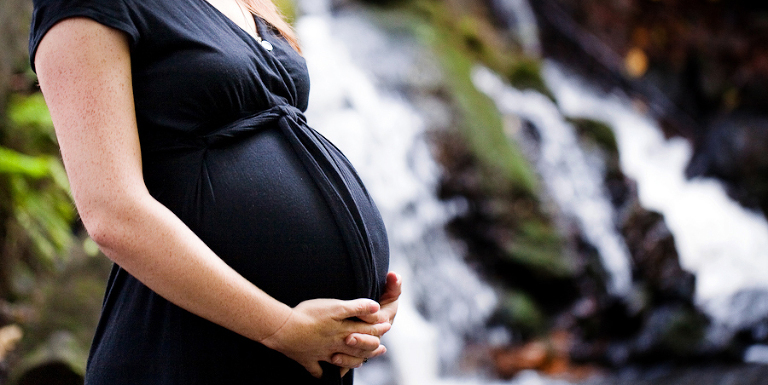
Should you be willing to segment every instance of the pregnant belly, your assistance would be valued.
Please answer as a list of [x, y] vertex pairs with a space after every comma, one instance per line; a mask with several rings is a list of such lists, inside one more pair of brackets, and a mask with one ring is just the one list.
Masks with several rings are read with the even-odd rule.
[[[327, 201], [283, 134], [277, 130], [266, 130], [219, 148], [210, 148], [148, 160], [145, 166], [145, 179], [152, 194], [176, 214], [222, 259], [246, 278], [279, 300], [291, 306], [310, 298], [330, 298], [351, 299], [366, 295], [359, 292], [359, 279], [337, 222]], [[384, 229], [373, 205], [374, 213], [361, 220], [371, 222], [365, 226]], [[384, 271], [379, 276], [372, 279], [382, 281]]]

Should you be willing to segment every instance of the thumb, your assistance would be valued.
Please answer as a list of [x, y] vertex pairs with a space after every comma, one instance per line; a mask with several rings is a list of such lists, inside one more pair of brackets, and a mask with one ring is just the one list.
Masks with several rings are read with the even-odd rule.
[[388, 272], [386, 279], [386, 283], [385, 290], [381, 297], [380, 302], [383, 304], [388, 302], [392, 302], [398, 299], [402, 292], [402, 279], [400, 275], [393, 272]]
[[323, 371], [323, 370], [319, 363], [315, 361], [307, 365], [303, 365], [306, 370], [314, 377], [318, 379], [322, 377]]
[[374, 314], [380, 310], [380, 305], [372, 300], [363, 298], [349, 301], [344, 301], [344, 304], [341, 308], [337, 319], [345, 319], [355, 317], [366, 317], [367, 315]]

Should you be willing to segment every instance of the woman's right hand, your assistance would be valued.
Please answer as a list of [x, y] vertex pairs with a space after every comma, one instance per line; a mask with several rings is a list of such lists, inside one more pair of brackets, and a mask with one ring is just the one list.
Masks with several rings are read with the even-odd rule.
[[[271, 335], [259, 341], [266, 346], [280, 352], [304, 366], [311, 375], [318, 378], [322, 376], [322, 369], [319, 363], [321, 361], [332, 363], [332, 357], [337, 353], [365, 359], [383, 354], [387, 349], [380, 344], [379, 337], [388, 331], [391, 325], [387, 316], [380, 312], [381, 308], [377, 302], [367, 299], [359, 299], [348, 301], [329, 299], [313, 299], [301, 303], [293, 308], [289, 316], [281, 327]], [[350, 334], [367, 335], [371, 338], [363, 338], [354, 346], [348, 346], [345, 340]], [[370, 323], [358, 320], [358, 318], [370, 319], [380, 317], [380, 322]]]

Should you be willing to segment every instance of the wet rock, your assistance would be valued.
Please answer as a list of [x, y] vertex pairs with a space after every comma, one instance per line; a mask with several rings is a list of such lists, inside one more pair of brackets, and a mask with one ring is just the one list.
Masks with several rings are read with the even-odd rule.
[[688, 177], [708, 176], [717, 178], [725, 182], [730, 196], [746, 206], [761, 210], [768, 216], [768, 117], [751, 114], [730, 114], [719, 118], [712, 124], [696, 148], [691, 161], [686, 171]]
[[633, 350], [634, 358], [639, 361], [645, 360], [654, 362], [663, 361], [684, 361], [693, 359], [701, 355], [704, 344], [705, 330], [709, 323], [708, 319], [691, 306], [679, 305], [666, 305], [653, 309], [645, 321], [642, 330], [635, 340]]
[[695, 286], [695, 277], [681, 268], [675, 247], [674, 238], [664, 222], [663, 218], [660, 214], [643, 209], [640, 205], [635, 195], [633, 200], [626, 205], [620, 212], [619, 220], [621, 230], [633, 259], [635, 279], [644, 283], [653, 296], [655, 301], [677, 300], [687, 303], [692, 303]]

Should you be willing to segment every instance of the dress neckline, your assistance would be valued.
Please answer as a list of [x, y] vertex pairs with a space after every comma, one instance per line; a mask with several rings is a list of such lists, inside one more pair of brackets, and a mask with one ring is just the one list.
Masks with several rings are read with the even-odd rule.
[[235, 33], [247, 35], [249, 41], [261, 46], [268, 51], [272, 51], [273, 45], [265, 39], [265, 30], [263, 27], [261, 18], [256, 15], [250, 13], [254, 20], [257, 36], [254, 36], [212, 4], [206, 0], [198, 0], [206, 4], [203, 6], [207, 6], [213, 13], [217, 14], [219, 18], [223, 18], [230, 27], [234, 27]]

